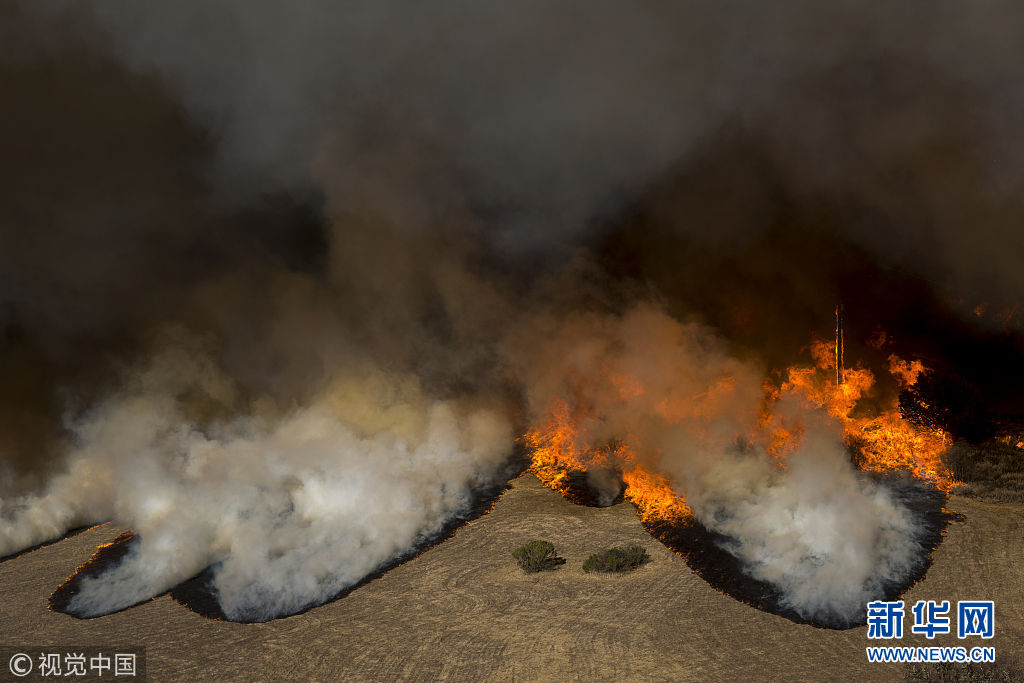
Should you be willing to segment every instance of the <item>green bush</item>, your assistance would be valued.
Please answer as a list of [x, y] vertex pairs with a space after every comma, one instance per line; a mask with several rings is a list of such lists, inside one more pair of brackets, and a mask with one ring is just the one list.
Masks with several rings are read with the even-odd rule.
[[512, 554], [522, 569], [528, 573], [538, 572], [544, 570], [553, 569], [567, 561], [563, 558], [558, 557], [553, 544], [547, 541], [539, 540], [533, 540], [516, 549]]
[[584, 562], [583, 567], [585, 572], [597, 571], [602, 572], [622, 572], [634, 570], [650, 559], [648, 554], [641, 546], [632, 546], [625, 550], [618, 547], [609, 548], [599, 553], [593, 554]]

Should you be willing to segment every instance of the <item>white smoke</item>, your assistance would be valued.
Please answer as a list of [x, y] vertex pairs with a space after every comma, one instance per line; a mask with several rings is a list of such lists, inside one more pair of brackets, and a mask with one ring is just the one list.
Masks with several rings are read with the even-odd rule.
[[70, 473], [54, 481], [48, 495], [16, 502], [21, 512], [4, 530], [5, 548], [50, 538], [72, 524], [113, 517], [137, 531], [138, 542], [120, 564], [96, 578], [85, 578], [67, 608], [81, 617], [104, 614], [146, 600], [215, 564], [213, 583], [224, 612], [230, 619], [263, 620], [294, 612], [331, 597], [441, 528], [451, 517], [467, 511], [475, 491], [489, 483], [508, 457], [512, 441], [509, 423], [497, 411], [456, 400], [430, 400], [412, 379], [371, 374], [336, 382], [311, 402], [278, 419], [236, 417], [200, 428], [187, 417], [174, 388], [200, 384], [213, 393], [224, 388], [207, 374], [210, 368], [175, 349], [157, 358], [135, 385], [105, 401], [74, 427], [80, 444], [70, 456]]
[[[0, 500], [0, 555], [52, 538], [71, 527], [112, 517], [138, 531], [138, 543], [117, 569], [83, 583], [70, 608], [78, 614], [99, 614], [143, 600], [212, 565], [221, 606], [231, 618], [266, 618], [295, 611], [349, 586], [465, 509], [474, 489], [491, 479], [511, 450], [511, 411], [487, 398], [521, 390], [535, 416], [556, 396], [584, 397], [592, 443], [624, 438], [657, 470], [670, 475], [705, 524], [737, 540], [733, 550], [753, 575], [778, 586], [800, 614], [844, 614], [912, 563], [913, 517], [880, 487], [862, 481], [848, 465], [834, 428], [805, 413], [804, 443], [783, 472], [772, 466], [756, 438], [763, 368], [736, 356], [704, 326], [678, 323], [649, 305], [620, 316], [524, 304], [544, 297], [496, 273], [528, 252], [559, 257], [567, 243], [589, 245], [588, 226], [637, 197], [724, 128], [738, 124], [776, 151], [784, 183], [811, 195], [853, 197], [890, 218], [849, 236], [921, 273], [984, 281], [978, 289], [1022, 291], [1017, 212], [1001, 204], [1023, 186], [1013, 112], [1021, 42], [1010, 20], [992, 41], [983, 14], [965, 7], [925, 16], [883, 3], [751, 3], [740, 14], [711, 3], [536, 3], [456, 2], [430, 8], [406, 1], [284, 4], [235, 0], [106, 5], [58, 0], [20, 6], [40, 40], [18, 60], [88, 62], [57, 44], [82, 42], [124, 66], [107, 78], [150, 93], [122, 113], [145, 122], [184, 114], [211, 148], [211, 168], [177, 151], [162, 122], [126, 138], [152, 152], [153, 172], [132, 192], [122, 190], [137, 168], [94, 152], [54, 184], [48, 174], [12, 194], [30, 199], [11, 216], [35, 216], [0, 255], [16, 322], [73, 356], [79, 337], [62, 333], [70, 318], [126, 319], [133, 351], [146, 321], [184, 318], [218, 337], [218, 353], [207, 356], [176, 344], [159, 352], [73, 423], [64, 469], [39, 492]], [[236, 253], [237, 230], [208, 252], [224, 206], [192, 186], [209, 184], [229, 206], [248, 206], [265, 192], [322, 191], [327, 209], [326, 258], [270, 259], [274, 240]], [[774, 225], [754, 209], [751, 224], [687, 216], [668, 228], [726, 247]], [[615, 480], [597, 469], [590, 476], [607, 502], [619, 494]], [[1001, 151], [975, 163], [952, 163], [961, 148]], [[92, 172], [109, 165], [122, 172], [93, 192]], [[586, 299], [588, 277], [570, 273], [564, 287]], [[875, 60], [894, 74], [887, 90], [874, 87]], [[117, 140], [125, 121], [95, 112]], [[192, 254], [231, 265], [192, 268]], [[181, 172], [189, 189], [165, 193]], [[182, 284], [181, 298], [151, 295]], [[922, 20], [939, 39], [920, 42]], [[1018, 17], [1020, 9], [1001, 1], [1001, 14]], [[88, 306], [66, 303], [81, 288]], [[938, 243], [922, 261], [918, 243]], [[38, 151], [27, 144], [26, 169]], [[542, 270], [523, 267], [521, 281]]]
[[868, 601], [882, 598], [889, 587], [905, 580], [922, 562], [918, 542], [920, 521], [883, 486], [854, 471], [837, 432], [817, 427], [805, 432], [800, 449], [788, 457], [786, 470], [779, 470], [762, 457], [736, 454], [709, 462], [705, 470], [684, 489], [695, 515], [707, 527], [732, 539], [726, 549], [742, 561], [748, 575], [777, 587], [783, 596], [782, 604], [806, 619], [829, 623], [856, 623]]
[[[139, 539], [120, 564], [97, 577], [84, 579], [68, 610], [89, 617], [124, 608], [168, 589], [213, 565], [213, 588], [230, 619], [265, 620], [326, 600], [433, 533], [470, 504], [474, 491], [491, 482], [510, 454], [513, 433], [506, 411], [479, 399], [431, 399], [414, 377], [391, 375], [372, 368], [340, 375], [302, 406], [282, 413], [259, 404], [221, 420], [191, 418], [196, 406], [233, 405], [235, 389], [200, 351], [178, 344], [156, 355], [145, 369], [131, 373], [124, 387], [72, 425], [76, 441], [66, 474], [54, 479], [45, 495], [13, 501], [14, 516], [3, 526], [3, 548], [10, 550], [54, 537], [73, 525], [113, 518], [135, 529]], [[854, 622], [866, 602], [919, 567], [918, 519], [882, 486], [867, 480], [852, 468], [837, 425], [790, 400], [775, 407], [786, 423], [803, 425], [800, 445], [781, 468], [767, 455], [758, 428], [763, 371], [733, 356], [709, 329], [677, 322], [650, 305], [639, 305], [626, 314], [527, 315], [504, 350], [511, 371], [523, 383], [535, 414], [567, 390], [586, 412], [581, 439], [594, 444], [621, 437], [652, 470], [667, 474], [705, 527], [731, 538], [729, 548], [751, 576], [779, 588], [785, 605], [807, 619]], [[588, 477], [606, 503], [619, 494], [617, 479], [598, 467]]]
[[802, 431], [798, 448], [781, 468], [766, 452], [764, 435], [759, 429], [763, 370], [732, 355], [712, 331], [696, 323], [681, 324], [650, 305], [641, 305], [622, 316], [574, 316], [544, 319], [528, 332], [546, 340], [536, 355], [543, 360], [528, 372], [535, 415], [541, 418], [553, 398], [561, 397], [580, 413], [580, 442], [595, 446], [614, 438], [622, 439], [649, 470], [666, 473], [702, 525], [731, 539], [727, 550], [741, 560], [748, 575], [777, 587], [785, 604], [807, 620], [854, 623], [868, 601], [878, 598], [920, 566], [920, 520], [882, 485], [868, 480], [852, 467], [837, 423], [787, 397], [773, 407], [778, 418]]
[[0, 558], [27, 548], [57, 538], [70, 529], [109, 519], [112, 513], [113, 502], [110, 496], [112, 485], [109, 470], [100, 464], [90, 460], [77, 460], [70, 463], [67, 470], [51, 479], [44, 493], [0, 498]]

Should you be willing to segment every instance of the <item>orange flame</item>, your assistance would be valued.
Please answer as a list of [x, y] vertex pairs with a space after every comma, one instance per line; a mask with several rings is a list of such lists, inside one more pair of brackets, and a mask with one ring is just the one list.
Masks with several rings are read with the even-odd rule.
[[[817, 364], [812, 368], [790, 368], [780, 392], [796, 394], [813, 407], [824, 409], [841, 423], [846, 443], [860, 454], [859, 468], [871, 471], [888, 471], [905, 470], [947, 492], [956, 485], [952, 474], [942, 461], [941, 456], [951, 444], [951, 437], [941, 429], [928, 430], [918, 428], [903, 418], [895, 401], [883, 407], [876, 416], [858, 417], [854, 410], [860, 400], [868, 394], [875, 382], [873, 374], [865, 368], [842, 369], [842, 384], [835, 383], [832, 343], [820, 341], [812, 344], [811, 352]], [[925, 369], [920, 361], [905, 361], [893, 355], [889, 357], [889, 370], [903, 387], [913, 386]]]
[[[607, 468], [619, 471], [625, 486], [624, 497], [636, 505], [644, 522], [655, 519], [680, 520], [689, 517], [691, 513], [683, 498], [675, 493], [667, 477], [647, 471], [637, 460], [635, 453], [623, 442], [608, 443], [598, 447], [588, 444], [585, 432], [580, 426], [580, 416], [573, 413], [564, 399], [556, 399], [548, 410], [546, 421], [540, 427], [525, 433], [524, 441], [533, 450], [530, 470], [549, 488], [564, 493], [569, 489], [571, 472], [586, 471], [595, 468]], [[617, 387], [628, 386], [630, 392], [643, 389], [633, 379], [614, 382]]]
[[[905, 470], [947, 492], [957, 484], [940, 458], [952, 440], [943, 430], [922, 430], [903, 419], [895, 399], [873, 416], [858, 416], [858, 403], [869, 394], [876, 380], [867, 368], [843, 368], [837, 374], [834, 344], [819, 341], [809, 347], [815, 365], [808, 367], [793, 366], [786, 371], [781, 387], [765, 382], [765, 396], [755, 439], [780, 468], [785, 468], [787, 457], [799, 446], [804, 430], [803, 424], [789, 422], [773, 412], [782, 396], [794, 396], [809, 408], [824, 410], [842, 425], [844, 440], [854, 453], [858, 453], [857, 464], [862, 470], [877, 471]], [[563, 493], [569, 490], [572, 474], [600, 467], [617, 471], [625, 484], [624, 497], [635, 504], [643, 521], [663, 520], [676, 521], [693, 517], [684, 497], [665, 474], [651, 469], [652, 453], [641, 462], [631, 444], [638, 443], [627, 434], [618, 435], [618, 441], [593, 437], [591, 426], [601, 421], [586, 410], [584, 400], [553, 399], [540, 422], [524, 435], [524, 442], [533, 450], [531, 470], [547, 487]], [[719, 394], [725, 395], [731, 390], [731, 378], [719, 379], [702, 394], [688, 398], [673, 395], [658, 398], [652, 402], [658, 418], [670, 424], [681, 419], [700, 418]], [[890, 355], [888, 368], [901, 386], [912, 386], [926, 369], [919, 361], [906, 361]], [[620, 376], [608, 371], [606, 378], [622, 402], [646, 394], [646, 388], [633, 376]]]

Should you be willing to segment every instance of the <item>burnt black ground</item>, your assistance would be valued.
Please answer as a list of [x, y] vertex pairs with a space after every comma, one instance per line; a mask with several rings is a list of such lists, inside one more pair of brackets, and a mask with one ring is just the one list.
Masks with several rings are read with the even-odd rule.
[[[291, 617], [253, 625], [206, 619], [164, 595], [127, 610], [96, 619], [79, 619], [47, 608], [47, 598], [72, 570], [125, 530], [108, 523], [0, 564], [0, 630], [10, 646], [94, 644], [146, 647], [147, 671], [153, 680], [648, 680], [659, 681], [756, 680], [901, 680], [904, 666], [868, 663], [866, 627], [838, 630], [817, 628], [753, 608], [716, 590], [643, 528], [631, 504], [598, 508], [575, 505], [542, 486], [531, 474], [518, 477], [489, 513], [460, 527], [450, 538], [339, 599]], [[909, 634], [895, 644], [909, 646], [994, 645], [998, 657], [1024, 653], [1024, 563], [1024, 509], [1020, 505], [986, 503], [953, 495], [947, 505], [964, 516], [951, 522], [926, 576], [903, 595], [906, 601], [992, 599], [996, 605], [996, 635], [991, 641], [958, 641], [955, 634], [931, 639]], [[603, 547], [643, 546], [652, 560], [634, 571], [612, 575], [582, 572], [583, 560]], [[509, 553], [533, 537], [550, 540], [568, 563], [553, 571], [524, 575]]]
[[[852, 628], [866, 623], [866, 612], [852, 620], [818, 615], [806, 618], [786, 605], [783, 594], [773, 585], [751, 577], [737, 558], [728, 549], [733, 540], [708, 528], [695, 519], [677, 523], [658, 521], [643, 522], [647, 531], [672, 551], [682, 556], [693, 571], [717, 590], [739, 601], [798, 623], [833, 629]], [[883, 586], [876, 599], [894, 600], [923, 578], [931, 564], [932, 551], [939, 545], [954, 514], [945, 509], [945, 494], [904, 474], [863, 474], [881, 483], [917, 517], [920, 533], [916, 542], [919, 561], [907, 574]], [[507, 488], [507, 484], [496, 484], [475, 492], [472, 503], [466, 511], [450, 520], [437, 532], [424, 537], [410, 550], [383, 563], [360, 581], [344, 589], [326, 601], [309, 604], [299, 611], [274, 617], [279, 618], [302, 613], [321, 604], [344, 598], [353, 591], [451, 537], [465, 523], [488, 513]], [[99, 550], [54, 591], [50, 599], [50, 608], [79, 617], [68, 609], [71, 600], [78, 591], [83, 577], [99, 575], [115, 567], [138, 540], [132, 532], [125, 532]], [[228, 620], [218, 601], [214, 584], [216, 564], [167, 591], [175, 601], [202, 616], [217, 620]], [[589, 486], [584, 471], [569, 472], [570, 486], [562, 493], [566, 499], [578, 505], [599, 507], [599, 497]], [[508, 465], [505, 479], [519, 475], [527, 465], [526, 453], [521, 450]], [[264, 614], [234, 620], [247, 623], [268, 620]], [[622, 503], [621, 493], [612, 504]]]
[[[747, 575], [739, 559], [729, 552], [728, 548], [733, 539], [709, 529], [694, 518], [680, 523], [657, 521], [644, 523], [645, 528], [666, 546], [683, 557], [692, 570], [717, 590], [746, 604], [783, 617], [797, 623], [832, 629], [848, 629], [866, 624], [866, 611], [853, 621], [834, 616], [805, 618], [785, 604], [783, 595], [776, 587]], [[957, 515], [945, 509], [946, 495], [927, 484], [899, 474], [870, 477], [884, 482], [895, 497], [910, 509], [918, 520], [919, 535], [915, 544], [919, 561], [914, 568], [898, 580], [884, 584], [876, 600], [895, 600], [924, 577], [932, 563], [932, 553], [942, 541], [948, 525]]]
[[[293, 613], [277, 615], [271, 618], [280, 618], [302, 613], [322, 604], [340, 599], [362, 586], [451, 537], [461, 526], [490, 512], [501, 496], [508, 488], [511, 479], [520, 475], [527, 467], [526, 453], [520, 448], [491, 483], [471, 493], [471, 501], [467, 508], [447, 521], [439, 530], [424, 536], [409, 550], [386, 561], [358, 582], [344, 589], [327, 600], [312, 603]], [[115, 568], [138, 542], [138, 536], [129, 529], [101, 548], [59, 586], [50, 597], [49, 605], [51, 609], [80, 618], [95, 618], [106, 614], [84, 616], [75, 613], [69, 609], [70, 602], [80, 589], [82, 580], [87, 577], [97, 577]], [[217, 567], [216, 563], [166, 592], [178, 603], [207, 618], [218, 620], [228, 620], [219, 602], [213, 580]], [[233, 620], [245, 623], [252, 623], [269, 620], [263, 614]], [[141, 602], [122, 609], [131, 609]]]

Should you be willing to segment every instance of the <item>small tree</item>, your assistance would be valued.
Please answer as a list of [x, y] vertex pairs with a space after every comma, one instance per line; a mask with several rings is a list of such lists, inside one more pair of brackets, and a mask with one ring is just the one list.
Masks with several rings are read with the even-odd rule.
[[531, 573], [554, 568], [566, 562], [564, 558], [558, 557], [553, 544], [547, 541], [539, 540], [533, 540], [516, 549], [512, 554], [522, 569], [527, 573]]
[[632, 546], [625, 550], [618, 547], [609, 548], [599, 553], [593, 554], [583, 563], [583, 571], [588, 572], [596, 571], [603, 572], [626, 572], [637, 568], [650, 559], [648, 554], [641, 546]]

